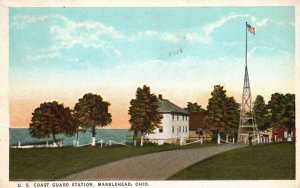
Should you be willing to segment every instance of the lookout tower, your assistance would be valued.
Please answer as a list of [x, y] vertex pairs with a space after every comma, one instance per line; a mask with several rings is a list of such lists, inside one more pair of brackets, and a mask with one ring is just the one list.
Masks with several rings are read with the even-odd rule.
[[240, 112], [240, 118], [238, 134], [238, 142], [243, 142], [247, 141], [247, 140], [250, 135], [254, 138], [256, 138], [258, 134], [253, 111], [252, 103], [252, 99], [250, 85], [248, 70], [247, 63], [247, 42], [248, 38], [247, 33], [248, 31], [254, 35], [255, 35], [255, 28], [250, 25], [246, 22], [246, 43], [245, 64], [245, 68], [244, 81], [242, 99], [241, 107]]

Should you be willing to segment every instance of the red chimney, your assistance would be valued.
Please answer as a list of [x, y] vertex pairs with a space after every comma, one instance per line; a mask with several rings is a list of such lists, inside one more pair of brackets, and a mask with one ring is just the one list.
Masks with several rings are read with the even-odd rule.
[[159, 100], [162, 100], [162, 94], [159, 94], [158, 97]]

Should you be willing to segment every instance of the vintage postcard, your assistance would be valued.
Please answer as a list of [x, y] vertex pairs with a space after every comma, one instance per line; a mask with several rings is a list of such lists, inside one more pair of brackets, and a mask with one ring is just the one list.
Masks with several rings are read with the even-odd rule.
[[0, 135], [1, 156], [0, 187], [65, 187], [69, 188], [84, 187], [242, 187], [296, 187], [300, 185], [296, 165], [298, 161], [296, 145], [297, 115], [297, 102], [299, 57], [297, 52], [299, 48], [297, 28], [298, 1], [253, 1], [236, 4], [229, 1], [196, 2], [182, 1], [148, 2], [126, 1], [99, 2], [91, 1], [43, 2], [39, 1], [17, 2], [0, 1], [1, 27], [0, 69], [1, 73]]

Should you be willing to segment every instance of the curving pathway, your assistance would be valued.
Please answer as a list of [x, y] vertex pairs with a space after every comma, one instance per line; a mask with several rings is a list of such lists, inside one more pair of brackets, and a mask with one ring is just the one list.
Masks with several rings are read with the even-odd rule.
[[75, 173], [63, 179], [65, 180], [164, 180], [166, 179], [180, 170], [193, 164], [199, 161], [222, 152], [238, 148], [245, 147], [245, 144], [226, 144], [222, 145], [216, 146], [211, 146], [189, 149], [175, 150], [155, 153], [143, 155], [117, 161], [102, 165], [81, 172]]

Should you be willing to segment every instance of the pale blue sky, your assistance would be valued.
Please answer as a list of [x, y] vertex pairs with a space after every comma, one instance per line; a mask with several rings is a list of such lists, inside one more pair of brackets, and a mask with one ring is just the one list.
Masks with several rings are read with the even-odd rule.
[[253, 95], [261, 94], [268, 100], [273, 92], [294, 93], [295, 57], [295, 12], [293, 7], [241, 7], [235, 8], [199, 7], [197, 8], [10, 8], [9, 12], [10, 56], [10, 91], [12, 100], [34, 100], [31, 98], [40, 98], [34, 104], [44, 100], [58, 99], [64, 101], [72, 107], [78, 98], [85, 92], [93, 92], [101, 94], [112, 103], [123, 104], [112, 108], [117, 111], [127, 112], [130, 99], [134, 97], [136, 88], [145, 84], [149, 85], [156, 94], [161, 93], [167, 98], [184, 107], [188, 101], [198, 102], [205, 108], [214, 84], [223, 84], [230, 94], [240, 101], [243, 84], [245, 47], [245, 25], [246, 21], [257, 29], [255, 37], [248, 32], [249, 72]]

